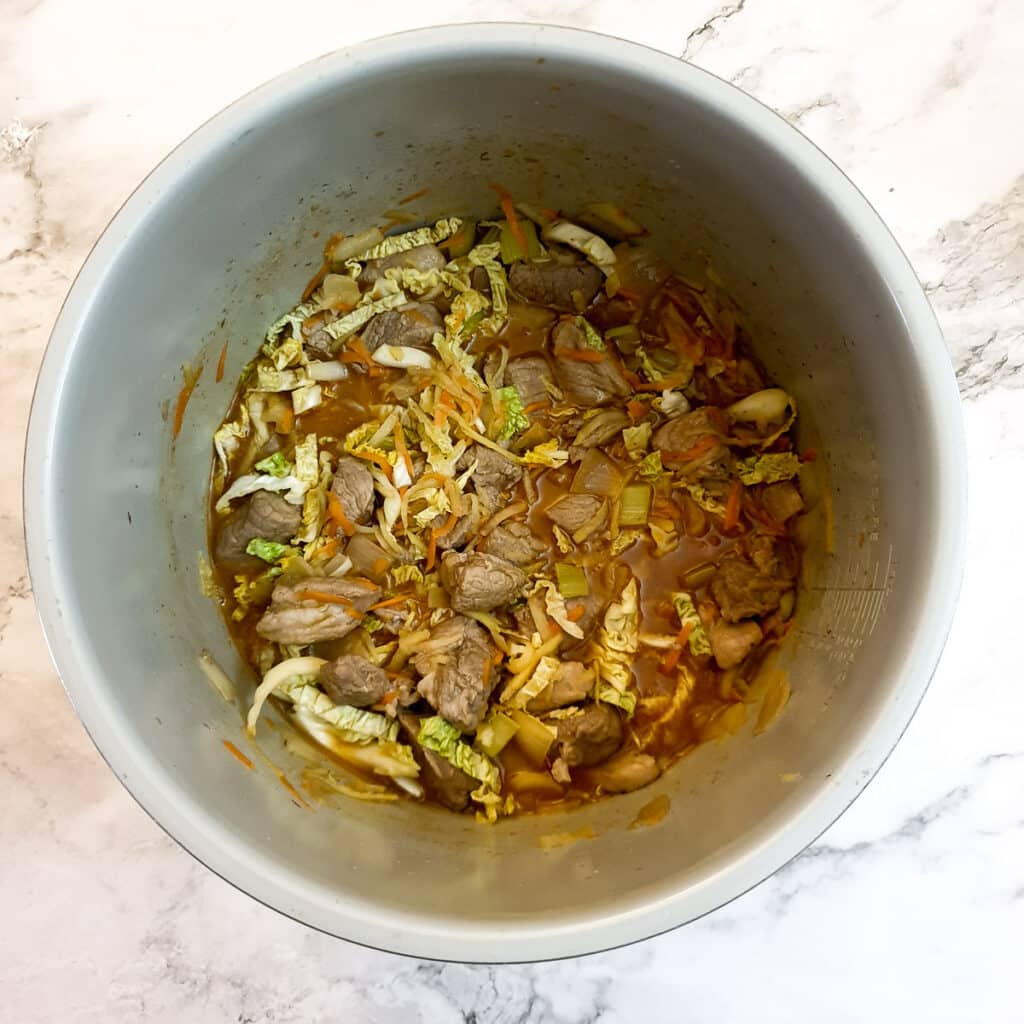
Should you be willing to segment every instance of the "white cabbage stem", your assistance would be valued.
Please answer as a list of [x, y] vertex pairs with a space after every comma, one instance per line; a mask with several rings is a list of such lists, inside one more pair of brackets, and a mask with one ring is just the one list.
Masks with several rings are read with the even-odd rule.
[[321, 667], [326, 663], [325, 659], [311, 656], [286, 659], [271, 668], [266, 674], [254, 695], [253, 703], [247, 717], [246, 729], [249, 736], [254, 736], [256, 724], [263, 705], [279, 686], [293, 676], [318, 676]]

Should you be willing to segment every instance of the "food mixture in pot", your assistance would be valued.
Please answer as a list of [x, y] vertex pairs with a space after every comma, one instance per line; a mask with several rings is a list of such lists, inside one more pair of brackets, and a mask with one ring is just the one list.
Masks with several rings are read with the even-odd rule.
[[570, 218], [500, 196], [502, 219], [476, 222], [455, 218], [385, 237], [378, 228], [328, 240], [323, 267], [296, 306], [270, 326], [258, 357], [245, 369], [227, 419], [215, 433], [210, 519], [212, 572], [208, 578], [241, 654], [262, 679], [248, 716], [253, 731], [269, 697], [304, 732], [356, 773], [350, 793], [372, 799], [402, 793], [488, 818], [573, 804], [646, 786], [695, 745], [739, 728], [758, 669], [790, 628], [800, 570], [801, 461], [793, 440], [795, 401], [769, 381], [732, 306], [712, 284], [686, 281], [644, 244], [644, 229], [616, 205], [596, 202]]

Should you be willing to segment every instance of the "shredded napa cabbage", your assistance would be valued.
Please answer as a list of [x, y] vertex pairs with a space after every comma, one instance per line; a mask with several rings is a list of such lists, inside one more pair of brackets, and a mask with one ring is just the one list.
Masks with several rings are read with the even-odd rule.
[[277, 342], [287, 327], [291, 327], [292, 337], [301, 340], [301, 331], [302, 323], [309, 317], [321, 309], [320, 300], [315, 296], [306, 302], [298, 305], [273, 322], [266, 333], [266, 343], [263, 349], [268, 355], [275, 349]]
[[257, 557], [270, 564], [275, 564], [287, 555], [296, 554], [295, 550], [288, 545], [278, 542], [271, 541], [261, 538], [254, 538], [248, 544], [245, 550], [247, 554]]
[[574, 321], [584, 334], [588, 347], [598, 351], [605, 351], [606, 346], [601, 336], [597, 331], [584, 316], [577, 316]]
[[658, 519], [650, 518], [647, 525], [655, 545], [654, 556], [660, 557], [675, 550], [679, 542], [679, 535], [671, 519]]
[[236, 606], [232, 612], [232, 620], [240, 622], [246, 617], [254, 601], [261, 597], [264, 601], [268, 596], [274, 579], [282, 573], [282, 567], [276, 564], [254, 580], [244, 575], [236, 575], [233, 595]]
[[679, 618], [682, 627], [691, 626], [688, 643], [690, 651], [695, 655], [711, 655], [711, 646], [708, 637], [691, 596], [687, 593], [677, 592], [672, 595], [673, 605]]
[[552, 532], [557, 546], [560, 552], [564, 554], [571, 553], [575, 548], [574, 543], [564, 529], [556, 524], [552, 524]]
[[468, 253], [466, 259], [471, 266], [481, 266], [487, 275], [491, 293], [490, 303], [493, 314], [485, 320], [481, 320], [480, 325], [496, 333], [504, 323], [508, 315], [507, 280], [505, 270], [500, 261], [500, 242], [477, 245]]
[[432, 226], [420, 227], [400, 234], [388, 236], [363, 252], [354, 254], [351, 258], [364, 262], [398, 254], [421, 245], [434, 244], [445, 240], [457, 232], [462, 223], [461, 219], [453, 217], [439, 220]]
[[277, 696], [287, 699], [294, 705], [315, 715], [333, 728], [344, 742], [365, 744], [377, 740], [394, 741], [398, 733], [398, 722], [384, 715], [345, 705], [337, 705], [317, 687], [299, 678], [293, 677], [277, 685], [273, 692]]
[[292, 390], [291, 395], [294, 414], [299, 415], [319, 406], [322, 400], [323, 393], [321, 383], [308, 383]]
[[632, 664], [639, 645], [639, 626], [638, 591], [636, 579], [632, 578], [623, 590], [618, 600], [608, 607], [599, 633], [597, 645], [599, 649], [597, 664], [599, 679], [622, 694], [626, 693], [632, 681]]
[[[318, 474], [314, 476], [312, 464], [304, 468], [304, 474], [307, 470], [312, 483], [304, 495], [302, 517], [302, 526], [296, 538], [300, 543], [311, 545], [315, 543], [323, 526], [327, 505], [327, 495], [332, 479], [332, 458], [329, 452], [321, 451], [318, 460]], [[312, 547], [306, 546], [306, 558], [312, 553]], [[299, 446], [296, 445], [296, 455], [298, 459]], [[315, 439], [316, 435], [307, 435]]]
[[317, 486], [319, 473], [317, 434], [309, 433], [295, 444], [295, 476], [305, 484], [307, 488]]
[[256, 462], [253, 468], [259, 472], [275, 477], [282, 478], [287, 476], [294, 471], [292, 465], [279, 450], [268, 457]]
[[632, 691], [621, 692], [614, 686], [607, 683], [601, 683], [594, 689], [594, 697], [596, 701], [610, 704], [619, 707], [629, 718], [633, 715], [637, 702], [637, 694]]
[[611, 556], [616, 556], [624, 551], [643, 538], [643, 533], [638, 530], [623, 530], [612, 540], [609, 548]]
[[455, 299], [451, 310], [445, 319], [445, 333], [437, 332], [434, 336], [432, 343], [445, 366], [461, 373], [476, 387], [483, 390], [485, 385], [474, 366], [474, 358], [461, 347], [460, 338], [467, 333], [464, 329], [477, 305], [472, 296], [479, 296], [478, 292], [467, 292]]
[[280, 371], [294, 367], [307, 365], [308, 360], [304, 350], [301, 334], [296, 330], [294, 335], [281, 341], [276, 344], [268, 343], [264, 345], [262, 350], [270, 360], [274, 368]]
[[749, 457], [739, 461], [737, 467], [740, 480], [747, 486], [763, 483], [770, 484], [790, 479], [798, 473], [800, 466], [799, 457], [793, 453], [775, 453]]
[[228, 472], [230, 459], [238, 450], [241, 440], [248, 436], [250, 428], [250, 417], [246, 404], [241, 404], [239, 411], [239, 420], [224, 423], [215, 432], [213, 438], [215, 450], [224, 474]]
[[277, 477], [264, 474], [247, 474], [237, 478], [216, 502], [215, 509], [219, 512], [227, 511], [232, 501], [261, 490], [284, 494], [285, 500], [292, 504], [302, 504], [306, 490], [306, 484], [293, 474], [283, 477]]
[[534, 464], [557, 468], [563, 466], [568, 461], [569, 455], [568, 451], [560, 448], [557, 440], [553, 439], [527, 450], [522, 456], [522, 462], [529, 464]]
[[253, 386], [256, 391], [275, 392], [292, 391], [297, 388], [306, 387], [313, 383], [304, 367], [280, 370], [268, 362], [260, 361], [256, 364], [256, 382]]
[[544, 227], [541, 234], [545, 240], [566, 245], [580, 252], [601, 269], [606, 276], [614, 273], [616, 262], [614, 252], [608, 244], [596, 234], [568, 221], [558, 220]]
[[362, 301], [356, 308], [330, 323], [325, 325], [324, 330], [333, 340], [332, 351], [337, 349], [341, 342], [352, 336], [363, 326], [380, 313], [393, 309], [404, 304], [408, 301], [404, 292], [400, 290], [369, 301]]
[[395, 566], [388, 572], [393, 586], [398, 586], [408, 583], [420, 583], [424, 582], [424, 575], [418, 566], [412, 564]]
[[438, 754], [448, 760], [452, 765], [471, 777], [482, 783], [485, 789], [495, 793], [500, 789], [501, 780], [499, 768], [489, 757], [475, 750], [463, 740], [461, 734], [457, 728], [440, 716], [432, 716], [422, 720], [417, 738], [421, 746]]
[[430, 369], [433, 365], [433, 361], [428, 353], [421, 349], [412, 346], [390, 345], [381, 345], [373, 353], [371, 357], [375, 363], [391, 368], [400, 369], [409, 369], [413, 368]]
[[565, 599], [554, 582], [546, 579], [538, 579], [535, 586], [527, 593], [531, 594], [543, 592], [546, 612], [567, 634], [581, 640], [584, 636], [584, 632], [578, 624], [569, 619]]
[[654, 363], [645, 349], [642, 345], [638, 345], [635, 354], [639, 362], [639, 368], [644, 377], [651, 382], [656, 382], [662, 380], [666, 374]]
[[529, 427], [530, 421], [525, 412], [521, 397], [513, 385], [492, 390], [492, 397], [496, 408], [501, 408], [502, 412], [501, 428], [498, 432], [497, 436], [499, 440], [508, 440], [521, 431]]
[[652, 481], [659, 479], [664, 471], [663, 469], [660, 451], [654, 451], [643, 457], [639, 463], [638, 468], [639, 475], [643, 478]]
[[[635, 426], [624, 428], [622, 432], [622, 436], [629, 457], [635, 461], [643, 461], [646, 456], [646, 451], [652, 436], [652, 425], [645, 421]], [[657, 458], [660, 470], [660, 451]]]
[[386, 270], [384, 276], [400, 288], [428, 301], [440, 294], [462, 291], [468, 287], [461, 277], [447, 269], [431, 269], [425, 271], [410, 267], [394, 267]]
[[509, 703], [515, 708], [524, 709], [532, 699], [538, 696], [553, 683], [561, 664], [560, 659], [550, 656], [542, 656], [532, 674], [523, 685], [512, 697]]
[[725, 512], [725, 504], [701, 484], [683, 481], [682, 484], [699, 507], [714, 515], [723, 516]]
[[483, 319], [483, 315], [489, 307], [488, 299], [481, 293], [473, 289], [469, 289], [456, 296], [453, 301], [450, 312], [445, 317], [446, 336], [453, 339], [468, 336], [473, 328]]

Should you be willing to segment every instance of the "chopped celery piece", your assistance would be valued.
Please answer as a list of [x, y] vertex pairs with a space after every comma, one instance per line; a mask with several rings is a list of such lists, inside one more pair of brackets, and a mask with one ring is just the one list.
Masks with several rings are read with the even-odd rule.
[[639, 341], [641, 336], [639, 329], [635, 324], [627, 324], [622, 326], [609, 329], [605, 332], [605, 336], [615, 341], [623, 340], [630, 341]]
[[689, 570], [684, 574], [683, 579], [684, 584], [688, 590], [697, 590], [708, 584], [717, 572], [717, 566], [713, 563], [705, 563]]
[[510, 709], [508, 714], [517, 726], [514, 738], [517, 745], [531, 762], [538, 766], [544, 763], [548, 752], [555, 739], [555, 730], [534, 716], [520, 709]]
[[651, 501], [651, 487], [646, 484], [629, 485], [622, 491], [619, 518], [619, 523], [624, 526], [641, 526], [647, 524]]
[[589, 593], [589, 586], [585, 572], [580, 566], [564, 562], [558, 562], [555, 566], [558, 589], [563, 598], [586, 597]]
[[477, 730], [474, 744], [485, 754], [490, 757], [494, 757], [509, 743], [518, 730], [519, 726], [508, 714], [494, 709]]
[[519, 225], [526, 243], [526, 252], [524, 253], [519, 240], [507, 221], [501, 222], [500, 239], [500, 254], [502, 262], [509, 264], [518, 260], [529, 259], [538, 259], [542, 253], [534, 224], [530, 221], [525, 219], [519, 219]]

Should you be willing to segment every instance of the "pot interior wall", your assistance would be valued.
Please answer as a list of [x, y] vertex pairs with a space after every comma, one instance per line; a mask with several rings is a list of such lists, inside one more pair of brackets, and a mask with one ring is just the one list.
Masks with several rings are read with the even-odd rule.
[[[274, 871], [303, 898], [358, 908], [496, 924], [608, 916], [645, 900], [705, 883], [741, 855], [748, 856], [786, 819], [807, 809], [863, 741], [865, 728], [890, 696], [885, 686], [900, 632], [914, 628], [911, 602], [900, 593], [918, 573], [929, 536], [909, 519], [916, 491], [927, 490], [929, 460], [900, 312], [854, 238], [836, 233], [826, 198], [732, 121], [636, 75], [612, 81], [603, 70], [549, 55], [454, 61], [443, 71], [428, 57], [395, 65], [388, 77], [349, 75], [337, 91], [314, 87], [275, 102], [260, 126], [223, 139], [213, 154], [160, 195], [97, 291], [60, 399], [60, 424], [53, 455], [64, 501], [82, 494], [55, 541], [72, 578], [89, 651], [106, 678], [106, 715], [128, 734], [158, 784], [200, 807], [206, 829], [247, 850], [255, 873]], [[300, 808], [240, 731], [241, 709], [220, 699], [197, 668], [198, 653], [208, 648], [231, 675], [245, 678], [216, 609], [199, 594], [195, 558], [205, 548], [204, 515], [212, 431], [225, 411], [237, 373], [256, 351], [266, 324], [293, 301], [316, 266], [325, 235], [382, 221], [382, 211], [419, 188], [430, 192], [410, 208], [425, 221], [446, 213], [492, 213], [491, 180], [547, 205], [571, 209], [587, 199], [611, 198], [631, 208], [652, 230], [655, 245], [696, 274], [709, 261], [745, 310], [762, 358], [801, 404], [805, 437], [821, 451], [820, 486], [832, 495], [835, 555], [822, 556], [822, 530], [815, 541], [813, 585], [801, 598], [798, 628], [783, 658], [794, 692], [789, 710], [769, 733], [703, 748], [645, 791], [563, 815], [511, 821], [492, 828], [412, 804]], [[184, 362], [206, 365], [173, 452], [169, 424]], [[655, 828], [627, 829], [640, 807], [662, 792], [671, 796], [671, 813]], [[280, 748], [280, 732], [263, 729], [259, 748], [294, 782], [302, 766]], [[596, 837], [545, 852], [538, 837], [590, 828]], [[227, 738], [254, 757], [256, 769], [246, 772], [222, 747]], [[230, 340], [226, 379], [216, 384], [213, 366], [223, 340]]]

